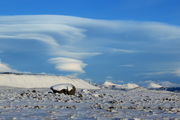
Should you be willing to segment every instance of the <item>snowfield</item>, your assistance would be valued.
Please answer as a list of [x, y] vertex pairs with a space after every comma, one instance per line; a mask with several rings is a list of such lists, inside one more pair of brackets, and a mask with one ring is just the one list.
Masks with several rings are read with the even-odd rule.
[[[98, 120], [160, 120], [180, 120], [180, 93], [176, 92], [172, 92], [159, 90], [151, 90], [140, 87], [135, 84], [131, 84], [119, 85], [107, 82], [103, 85], [99, 87], [94, 86], [82, 80], [78, 79], [73, 79], [65, 77], [59, 76], [37, 75], [26, 75], [4, 74], [0, 74], [0, 120], [43, 120]], [[51, 91], [50, 86], [63, 83], [72, 84], [77, 87], [76, 95], [69, 95], [54, 93]]]
[[1, 87], [0, 92], [0, 119], [3, 120], [11, 119], [24, 120], [42, 120], [40, 119], [49, 120], [55, 120], [53, 119], [62, 120], [70, 119], [73, 120], [145, 120], [143, 119], [150, 120], [163, 120], [161, 119], [168, 120], [170, 119], [175, 120], [180, 120], [180, 93], [176, 93], [165, 91], [148, 90], [143, 88], [138, 88], [130, 90], [116, 90], [106, 89], [86, 90], [78, 89], [75, 95], [71, 95], [57, 94], [52, 93], [50, 89], [29, 89], [13, 88]]
[[48, 75], [40, 75], [22, 74], [0, 74], [0, 86], [16, 87], [21, 88], [49, 88], [54, 85], [59, 84], [69, 83], [74, 85], [76, 88], [85, 89], [99, 89], [99, 88], [92, 85], [85, 81], [80, 79], [76, 79], [62, 76]]

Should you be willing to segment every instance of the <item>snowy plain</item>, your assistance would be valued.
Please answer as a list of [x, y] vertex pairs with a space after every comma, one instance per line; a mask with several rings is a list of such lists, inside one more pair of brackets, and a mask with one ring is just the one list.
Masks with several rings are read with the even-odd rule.
[[[83, 80], [82, 84], [79, 80], [79, 87], [77, 90], [75, 95], [54, 94], [49, 88], [18, 88], [14, 86], [12, 87], [0, 87], [0, 120], [33, 120], [42, 120], [40, 119], [49, 120], [67, 120], [65, 119], [74, 120], [145, 120], [162, 120], [180, 120], [180, 93], [171, 92], [167, 91], [163, 91], [151, 90], [140, 87], [129, 89], [112, 89], [111, 87], [103, 86], [99, 86], [100, 90], [96, 88], [99, 88], [95, 86], [93, 87], [97, 89], [93, 89], [89, 86], [93, 86]], [[81, 85], [85, 85], [84, 84], [92, 89], [81, 88], [80, 84]]]

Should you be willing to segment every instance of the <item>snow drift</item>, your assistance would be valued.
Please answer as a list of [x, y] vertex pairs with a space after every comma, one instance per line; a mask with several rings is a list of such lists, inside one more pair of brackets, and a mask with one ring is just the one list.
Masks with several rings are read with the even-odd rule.
[[0, 86], [16, 87], [23, 88], [49, 88], [54, 85], [59, 84], [68, 84], [68, 83], [73, 85], [77, 88], [84, 89], [99, 89], [99, 88], [88, 83], [87, 82], [80, 79], [75, 79], [67, 77], [62, 76], [48, 75], [42, 75], [24, 74], [0, 74]]

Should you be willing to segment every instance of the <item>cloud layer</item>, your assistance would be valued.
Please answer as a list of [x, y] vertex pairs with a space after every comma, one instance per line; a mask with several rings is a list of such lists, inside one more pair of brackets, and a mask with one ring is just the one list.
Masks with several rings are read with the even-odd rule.
[[80, 72], [84, 73], [85, 71], [82, 69], [87, 65], [82, 62], [82, 61], [74, 59], [61, 57], [57, 57], [59, 58], [53, 58], [49, 60], [50, 62], [51, 63], [56, 64], [56, 68], [57, 70], [66, 71], [76, 72]]
[[[88, 58], [99, 55], [104, 55], [113, 53], [134, 54], [150, 53], [169, 54], [179, 54], [180, 34], [180, 27], [158, 22], [149, 22], [127, 21], [121, 21], [89, 19], [85, 18], [68, 16], [56, 15], [24, 15], [20, 16], [0, 16], [0, 50], [4, 52], [5, 51], [14, 51], [11, 49], [16, 49], [13, 44], [8, 43], [9, 40], [14, 41], [38, 41], [44, 45], [39, 46], [37, 50], [43, 46], [46, 46], [46, 53], [49, 57], [49, 63], [53, 64], [57, 70], [82, 73], [86, 72], [83, 70], [88, 63], [83, 62]], [[125, 64], [123, 63], [115, 63], [120, 65]], [[23, 51], [22, 47], [19, 51]], [[180, 71], [176, 71], [177, 75]], [[127, 65], [132, 63], [125, 63]], [[4, 69], [8, 66], [4, 67]]]

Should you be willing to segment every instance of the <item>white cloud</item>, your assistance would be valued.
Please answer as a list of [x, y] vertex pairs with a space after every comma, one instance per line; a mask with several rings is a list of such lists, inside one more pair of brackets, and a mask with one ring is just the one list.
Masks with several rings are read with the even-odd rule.
[[180, 69], [178, 69], [173, 72], [172, 73], [180, 77]]
[[[49, 54], [58, 57], [67, 57], [76, 58], [80, 59], [86, 57], [93, 56], [101, 54], [100, 52], [90, 52], [82, 50], [77, 51], [77, 48], [79, 49], [79, 47], [74, 47], [74, 43], [75, 43], [83, 39], [83, 38], [87, 36], [84, 34], [85, 30], [75, 26], [66, 24], [68, 20], [69, 22], [67, 23], [71, 24], [72, 21], [73, 23], [73, 18], [76, 22], [75, 18], [76, 17], [58, 16], [8, 16], [10, 17], [4, 16], [5, 17], [0, 17], [1, 18], [0, 23], [4, 23], [0, 25], [0, 41], [3, 43], [6, 39], [10, 39], [31, 40], [37, 40], [42, 42], [48, 45], [49, 47]], [[81, 60], [69, 59], [63, 59], [63, 62], [59, 62], [56, 67], [59, 70], [69, 71], [80, 72], [84, 72], [83, 67], [84, 69], [85, 65]], [[53, 18], [55, 19], [50, 19]]]
[[70, 57], [74, 58], [79, 59], [86, 57], [90, 57], [102, 54], [103, 53], [97, 52], [75, 52], [61, 49], [63, 50], [59, 51], [61, 50], [57, 51], [55, 49], [52, 51], [52, 55], [59, 56], [63, 56]]
[[85, 71], [82, 69], [87, 65], [81, 61], [76, 59], [68, 58], [59, 57], [57, 58], [53, 58], [49, 60], [50, 62], [56, 65], [56, 69], [63, 71], [67, 71], [76, 72], [84, 73]]
[[167, 74], [172, 72], [163, 71], [161, 72], [150, 72], [144, 73], [141, 75], [151, 76], [158, 75], [162, 75]]
[[4, 63], [0, 63], [0, 72], [17, 72], [17, 71], [9, 67], [9, 65]]
[[[163, 75], [170, 74], [175, 75], [179, 77], [180, 77], [180, 69], [178, 68], [171, 67], [171, 68], [168, 69], [170, 70], [156, 72], [151, 72], [145, 73], [142, 75], [150, 76]], [[173, 70], [174, 69], [176, 70]]]
[[[99, 55], [104, 53], [107, 49], [111, 49], [108, 45], [112, 43], [116, 43], [116, 46], [120, 46], [127, 45], [122, 48], [128, 48], [126, 49], [120, 49], [114, 48], [111, 52], [118, 53], [138, 53], [139, 49], [145, 51], [159, 51], [159, 47], [164, 49], [161, 51], [171, 51], [165, 46], [169, 46], [169, 43], [172, 43], [172, 40], [178, 42], [180, 38], [180, 27], [161, 23], [155, 22], [148, 22], [126, 21], [100, 20], [94, 19], [90, 19], [78, 17], [67, 16], [57, 15], [23, 15], [21, 16], [0, 16], [0, 43], [3, 44], [7, 39], [20, 40], [34, 40], [39, 41], [48, 45], [48, 54], [54, 59], [51, 59], [51, 63], [55, 63], [56, 69], [65, 71], [84, 72], [83, 68], [87, 65], [83, 63], [83, 58]], [[162, 47], [162, 41], [166, 41], [164, 45]], [[132, 47], [136, 48], [135, 50], [131, 50]], [[8, 47], [12, 47], [8, 43]], [[60, 58], [59, 60], [53, 58]], [[60, 62], [54, 62], [58, 61]]]
[[114, 48], [113, 47], [112, 52], [117, 53], [136, 53], [138, 51], [133, 50], [121, 49]]

